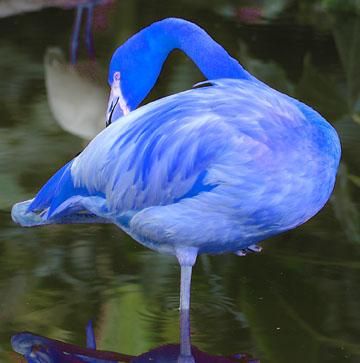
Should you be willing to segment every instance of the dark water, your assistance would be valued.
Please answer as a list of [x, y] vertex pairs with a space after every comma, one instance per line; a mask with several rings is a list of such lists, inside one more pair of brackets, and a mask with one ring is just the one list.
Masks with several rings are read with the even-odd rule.
[[[74, 74], [59, 58], [59, 51], [69, 60], [69, 46], [75, 9], [49, 8], [5, 17], [6, 1], [0, 3], [0, 72], [0, 362], [16, 362], [20, 358], [11, 352], [10, 337], [15, 333], [26, 330], [83, 346], [85, 324], [93, 318], [99, 348], [136, 355], [163, 344], [178, 342], [178, 301], [179, 269], [174, 258], [157, 254], [142, 247], [112, 225], [55, 226], [33, 229], [21, 229], [10, 220], [11, 204], [31, 197], [52, 173], [82, 149], [86, 141], [67, 132], [63, 128], [76, 129], [71, 118], [83, 116], [89, 104], [102, 112], [101, 107], [82, 97], [81, 87], [95, 94], [95, 100], [107, 97], [106, 68], [113, 49], [142, 27], [167, 16], [185, 17], [201, 25], [252, 73], [273, 86], [306, 102], [322, 113], [337, 129], [342, 140], [343, 157], [335, 192], [326, 207], [312, 220], [300, 228], [263, 243], [264, 251], [259, 255], [242, 258], [234, 256], [201, 256], [194, 270], [192, 296], [192, 336], [194, 345], [211, 354], [227, 355], [246, 351], [265, 363], [360, 362], [360, 192], [360, 19], [355, 1], [207, 1], [195, 0], [161, 1], [119, 0], [96, 9], [93, 29], [97, 64], [90, 62], [81, 38], [78, 67]], [[189, 59], [178, 52], [170, 56], [158, 83], [147, 101], [186, 89], [203, 78]], [[59, 71], [54, 77], [58, 80], [46, 88], [44, 59], [46, 53], [45, 61]], [[51, 105], [51, 93], [64, 100], [62, 105]], [[77, 132], [91, 132], [82, 124]], [[67, 103], [72, 114], [66, 117]], [[47, 50], [55, 45], [59, 50]]]

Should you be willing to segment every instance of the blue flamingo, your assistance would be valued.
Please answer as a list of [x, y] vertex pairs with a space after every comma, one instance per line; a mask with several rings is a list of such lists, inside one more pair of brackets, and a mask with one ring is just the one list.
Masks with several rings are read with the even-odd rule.
[[[171, 18], [154, 23], [132, 37], [115, 51], [110, 64], [109, 81], [111, 88], [108, 115], [108, 127], [92, 140], [83, 152], [59, 170], [43, 187], [34, 199], [16, 204], [12, 211], [13, 220], [25, 226], [65, 223], [114, 223], [140, 243], [159, 252], [175, 255], [181, 265], [180, 307], [182, 315], [181, 321], [188, 322], [192, 268], [199, 254], [235, 253], [242, 255], [249, 251], [258, 251], [257, 243], [265, 239], [303, 224], [324, 206], [333, 189], [341, 151], [337, 133], [325, 119], [310, 107], [269, 87], [251, 75], [201, 28], [185, 20]], [[136, 109], [154, 85], [169, 53], [177, 47], [189, 56], [210, 81], [193, 89], [163, 98]], [[190, 356], [190, 341], [182, 344], [182, 354]], [[181, 324], [183, 336], [188, 336], [189, 324]]]

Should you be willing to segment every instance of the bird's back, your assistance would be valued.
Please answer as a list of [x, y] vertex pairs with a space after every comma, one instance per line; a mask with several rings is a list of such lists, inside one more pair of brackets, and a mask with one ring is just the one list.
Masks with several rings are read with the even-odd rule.
[[[310, 108], [269, 88], [253, 82], [240, 80], [220, 80], [210, 87], [196, 89], [166, 98], [142, 108], [114, 125], [100, 137], [81, 155], [73, 168], [74, 184], [105, 193], [109, 207], [117, 216], [126, 215], [131, 218], [119, 219], [120, 226], [126, 220], [124, 227], [138, 239], [151, 235], [147, 229], [162, 230], [178, 239], [184, 230], [192, 230], [191, 242], [202, 234], [209, 241], [219, 240], [249, 242], [299, 225], [316, 213], [326, 202], [333, 188], [340, 150], [336, 133], [328, 123]], [[148, 222], [146, 215], [155, 211], [147, 209], [156, 208], [157, 220], [152, 214]], [[205, 225], [215, 225], [208, 234], [203, 233]], [[161, 240], [162, 231], [157, 231], [153, 239]], [[220, 219], [229, 222], [221, 228]]]
[[[235, 250], [305, 222], [325, 204], [332, 190], [340, 154], [339, 142], [336, 133], [324, 119], [309, 107], [258, 82], [243, 80], [218, 80], [211, 86], [195, 89], [164, 98], [134, 111], [99, 134], [67, 169], [67, 176], [61, 178], [72, 185], [63, 193], [60, 187], [55, 197], [48, 199], [47, 206], [52, 212], [50, 218], [56, 218], [57, 211], [64, 215], [64, 204], [72, 213], [82, 208], [116, 223], [140, 242], [152, 248], [171, 253], [178, 244], [196, 246], [202, 252], [222, 252]], [[68, 200], [76, 195], [77, 210]]]

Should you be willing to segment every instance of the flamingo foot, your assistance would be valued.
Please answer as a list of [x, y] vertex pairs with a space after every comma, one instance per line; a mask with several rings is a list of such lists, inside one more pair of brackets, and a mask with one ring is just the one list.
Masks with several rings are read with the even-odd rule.
[[248, 247], [235, 252], [236, 255], [241, 257], [245, 256], [249, 254], [256, 253], [258, 253], [262, 251], [262, 247], [259, 246], [255, 244], [253, 244], [249, 246]]

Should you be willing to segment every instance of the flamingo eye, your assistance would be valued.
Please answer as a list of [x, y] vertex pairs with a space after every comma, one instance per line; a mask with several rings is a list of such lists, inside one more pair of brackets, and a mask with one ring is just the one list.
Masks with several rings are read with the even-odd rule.
[[115, 81], [119, 81], [120, 79], [120, 72], [118, 71], [116, 72], [114, 72], [113, 79]]

